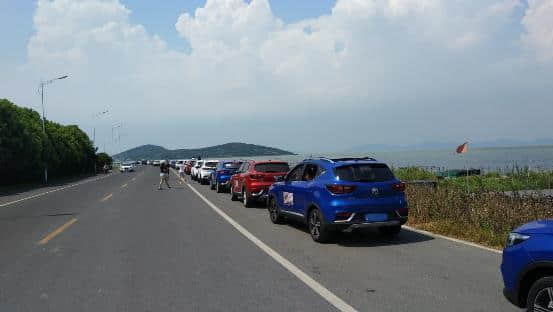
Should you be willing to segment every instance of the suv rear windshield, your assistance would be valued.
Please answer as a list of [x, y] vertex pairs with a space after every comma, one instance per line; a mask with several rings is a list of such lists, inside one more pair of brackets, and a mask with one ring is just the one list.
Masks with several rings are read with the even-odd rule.
[[262, 163], [264, 164], [259, 164], [255, 165], [255, 171], [262, 172], [270, 173], [281, 172], [287, 172], [289, 171], [289, 167], [287, 163]]
[[383, 164], [353, 164], [355, 165], [350, 165], [338, 167], [334, 169], [334, 173], [338, 179], [343, 181], [358, 182], [382, 182], [392, 180], [394, 179], [394, 175], [387, 165]]
[[218, 163], [216, 162], [206, 162], [205, 165], [205, 167], [213, 167], [213, 168], [217, 166]]
[[240, 167], [241, 163], [239, 162], [234, 162], [236, 163], [230, 162], [228, 163], [224, 163], [224, 166], [222, 166], [226, 169], [238, 169]]

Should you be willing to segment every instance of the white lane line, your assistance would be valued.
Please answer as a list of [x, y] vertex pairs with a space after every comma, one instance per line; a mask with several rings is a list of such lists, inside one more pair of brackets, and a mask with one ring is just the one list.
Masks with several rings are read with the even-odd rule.
[[0, 204], [0, 208], [15, 204], [20, 202], [39, 197], [52, 193], [74, 187], [91, 182], [92, 182], [106, 178], [112, 175], [113, 174], [108, 174], [108, 175], [100, 177], [90, 180], [88, 180], [74, 184], [63, 187], [45, 192], [24, 198], [9, 202], [2, 204]]
[[403, 228], [407, 229], [407, 230], [430, 236], [436, 238], [438, 238], [448, 240], [457, 243], [477, 248], [498, 254], [502, 254], [502, 251], [498, 250], [478, 244], [446, 236], [418, 229], [408, 226], [404, 225]]
[[345, 312], [352, 312], [357, 310], [308, 275], [259, 239], [247, 230], [210, 201], [205, 197], [191, 185], [187, 183], [184, 183], [210, 207], [237, 230], [248, 239], [277, 262], [303, 282], [305, 284], [340, 311]]

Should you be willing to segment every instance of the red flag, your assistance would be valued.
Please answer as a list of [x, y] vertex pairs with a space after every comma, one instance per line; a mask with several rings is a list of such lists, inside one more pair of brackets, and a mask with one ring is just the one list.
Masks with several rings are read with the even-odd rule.
[[468, 142], [466, 142], [461, 145], [459, 145], [456, 149], [456, 153], [460, 154], [465, 153], [468, 151]]

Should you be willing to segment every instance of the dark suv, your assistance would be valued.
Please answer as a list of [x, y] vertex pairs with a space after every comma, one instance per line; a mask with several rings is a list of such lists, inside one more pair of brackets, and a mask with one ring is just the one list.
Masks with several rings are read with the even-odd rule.
[[406, 185], [398, 180], [386, 164], [367, 157], [368, 158], [314, 159], [306, 159], [291, 170], [286, 176], [283, 182], [274, 183], [269, 190], [268, 201], [268, 209], [272, 223], [281, 223], [285, 217], [296, 218], [308, 224], [309, 230], [313, 239], [318, 242], [325, 242], [331, 239], [332, 233], [336, 231], [370, 227], [377, 227], [382, 234], [389, 235], [397, 235], [408, 218], [408, 206], [404, 191]]

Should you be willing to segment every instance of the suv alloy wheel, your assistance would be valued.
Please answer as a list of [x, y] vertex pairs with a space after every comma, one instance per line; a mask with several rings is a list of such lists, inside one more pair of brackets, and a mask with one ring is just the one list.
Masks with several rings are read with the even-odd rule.
[[230, 187], [231, 201], [235, 201], [238, 200], [238, 195], [237, 197], [236, 193], [234, 193], [232, 185]]
[[276, 201], [274, 198], [270, 198], [268, 208], [269, 212], [269, 216], [273, 224], [280, 224], [284, 223], [284, 219], [277, 206]]
[[308, 221], [308, 225], [311, 236], [314, 241], [321, 243], [325, 243], [330, 241], [332, 234], [326, 226], [323, 221], [322, 215], [318, 208], [313, 208], [309, 214]]
[[532, 286], [529, 292], [527, 302], [527, 311], [533, 311], [537, 312], [548, 311], [553, 311], [553, 277], [543, 277], [535, 282]]
[[244, 207], [249, 208], [247, 207], [251, 207], [251, 205], [252, 201], [250, 197], [248, 197], [247, 192], [245, 187], [242, 192], [242, 199]]

